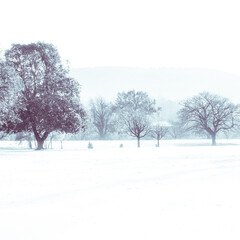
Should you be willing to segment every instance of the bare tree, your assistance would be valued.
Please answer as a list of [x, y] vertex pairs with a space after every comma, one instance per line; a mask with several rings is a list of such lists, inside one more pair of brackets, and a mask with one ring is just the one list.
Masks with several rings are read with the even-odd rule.
[[170, 124], [167, 122], [162, 121], [162, 117], [161, 114], [162, 108], [160, 107], [159, 106], [154, 114], [153, 114], [151, 122], [153, 123], [151, 125], [150, 136], [153, 138], [157, 140], [157, 145], [155, 146], [159, 147], [160, 145], [159, 143], [162, 138], [166, 136], [166, 135], [169, 131]]
[[108, 133], [113, 132], [114, 128], [114, 126], [112, 118], [113, 111], [112, 110], [112, 105], [111, 103], [107, 103], [103, 98], [99, 97], [94, 101], [92, 100], [90, 104], [90, 113], [92, 121], [93, 124], [100, 139], [104, 139]]
[[171, 127], [169, 129], [169, 135], [174, 139], [178, 139], [183, 138], [187, 136], [186, 133], [186, 132], [183, 128], [181, 123], [177, 121], [170, 121]]
[[125, 123], [127, 127], [128, 132], [127, 130], [128, 135], [132, 136], [137, 138], [138, 146], [139, 148], [140, 146], [140, 139], [144, 137], [148, 134], [149, 134], [150, 130], [150, 124], [148, 120], [145, 116], [141, 115], [134, 115], [134, 116], [126, 118], [125, 121]]
[[157, 141], [157, 147], [161, 146], [160, 145], [159, 143], [162, 138], [164, 138], [169, 131], [169, 127], [167, 126], [162, 126], [161, 124], [157, 124], [157, 125], [152, 126], [150, 133], [151, 137], [155, 138]]
[[216, 137], [217, 133], [222, 132], [226, 132], [235, 127], [239, 122], [240, 110], [239, 105], [235, 105], [227, 99], [220, 96], [211, 94], [207, 92], [203, 92], [198, 95], [193, 97], [186, 100], [182, 103], [182, 108], [179, 112], [179, 117], [182, 123], [186, 130], [192, 131], [197, 134], [203, 134], [203, 131], [207, 133], [211, 136], [212, 140], [212, 145], [216, 145]]
[[147, 117], [152, 114], [155, 110], [154, 106], [156, 101], [151, 100], [147, 94], [147, 93], [140, 91], [136, 92], [132, 89], [131, 91], [119, 93], [115, 104], [119, 115], [120, 126], [122, 126], [127, 134], [133, 137], [137, 137], [138, 147], [140, 147], [140, 139], [146, 136], [150, 131], [150, 123]]

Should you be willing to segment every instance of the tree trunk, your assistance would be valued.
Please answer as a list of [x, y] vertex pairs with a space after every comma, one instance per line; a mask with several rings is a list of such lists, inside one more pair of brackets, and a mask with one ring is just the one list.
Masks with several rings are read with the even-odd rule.
[[216, 146], [216, 134], [213, 134], [211, 135], [212, 139], [212, 146]]
[[30, 149], [32, 149], [32, 141], [30, 140], [28, 140], [28, 144]]
[[37, 138], [37, 149], [35, 150], [42, 150], [43, 148], [44, 140], [39, 138], [38, 140]]
[[137, 138], [138, 144], [138, 148], [140, 148], [140, 138], [139, 137]]
[[46, 140], [50, 132], [45, 132], [41, 138], [39, 134], [37, 131], [35, 126], [31, 127], [33, 128], [34, 135], [37, 142], [37, 149], [35, 150], [42, 150], [43, 148], [44, 141]]
[[157, 138], [157, 147], [161, 146], [160, 145], [160, 140], [161, 139]]

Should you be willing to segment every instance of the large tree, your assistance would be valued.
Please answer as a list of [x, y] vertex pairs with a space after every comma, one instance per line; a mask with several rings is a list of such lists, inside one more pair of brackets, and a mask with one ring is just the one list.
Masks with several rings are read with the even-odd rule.
[[239, 105], [235, 105], [227, 99], [220, 96], [211, 94], [207, 92], [203, 92], [198, 95], [188, 99], [181, 103], [182, 107], [179, 112], [179, 117], [183, 126], [188, 130], [198, 134], [206, 133], [210, 135], [212, 139], [212, 145], [216, 145], [216, 139], [217, 133], [222, 132], [226, 132], [238, 125], [239, 123], [240, 110]]
[[85, 127], [85, 112], [80, 104], [79, 89], [79, 85], [73, 78], [69, 77], [67, 68], [62, 65], [60, 57], [56, 48], [50, 44], [39, 42], [26, 45], [14, 44], [5, 54], [6, 61], [9, 66], [13, 68], [21, 83], [19, 91], [17, 115], [20, 121], [9, 121], [5, 126], [5, 131], [10, 133], [25, 132], [33, 132], [34, 135], [38, 144], [37, 149], [42, 149], [44, 142], [50, 133], [54, 131], [69, 133], [76, 133]]
[[140, 139], [146, 136], [150, 131], [150, 122], [148, 117], [155, 111], [155, 101], [150, 99], [147, 93], [140, 91], [136, 92], [132, 89], [131, 91], [119, 93], [118, 94], [115, 104], [119, 114], [119, 119], [128, 135], [132, 136], [137, 138], [138, 146], [140, 148]]

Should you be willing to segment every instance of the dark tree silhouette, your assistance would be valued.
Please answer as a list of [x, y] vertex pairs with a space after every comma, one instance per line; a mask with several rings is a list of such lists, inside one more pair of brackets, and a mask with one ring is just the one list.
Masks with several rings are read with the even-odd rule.
[[42, 149], [44, 142], [50, 133], [54, 131], [69, 133], [76, 133], [85, 127], [85, 112], [80, 104], [79, 91], [79, 84], [73, 79], [69, 77], [67, 69], [63, 67], [57, 50], [53, 45], [39, 42], [26, 45], [14, 44], [10, 50], [6, 51], [5, 56], [7, 64], [13, 68], [21, 83], [19, 90], [17, 115], [20, 121], [9, 121], [4, 130], [9, 133], [26, 132], [33, 132], [34, 135], [38, 144], [37, 149]]
[[145, 116], [139, 115], [135, 115], [133, 116], [129, 116], [129, 117], [125, 119], [125, 123], [127, 127], [128, 132], [127, 132], [129, 136], [135, 137], [137, 138], [138, 146], [139, 148], [140, 146], [140, 139], [144, 137], [148, 134], [149, 134], [150, 130], [150, 124], [148, 120]]
[[220, 96], [211, 94], [207, 92], [203, 92], [198, 95], [188, 99], [181, 104], [182, 106], [178, 114], [182, 124], [186, 130], [193, 131], [194, 133], [201, 134], [204, 132], [208, 133], [212, 139], [212, 145], [216, 145], [216, 137], [217, 133], [221, 132], [226, 132], [233, 128], [239, 124], [239, 118], [240, 114], [239, 105], [235, 105], [227, 99]]

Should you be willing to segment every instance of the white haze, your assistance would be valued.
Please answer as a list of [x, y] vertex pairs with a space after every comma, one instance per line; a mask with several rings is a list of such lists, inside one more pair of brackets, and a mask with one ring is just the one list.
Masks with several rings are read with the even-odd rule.
[[12, 43], [27, 43], [41, 41], [52, 43], [57, 46], [61, 56], [69, 61], [71, 67], [77, 68], [101, 66], [155, 67], [180, 68], [203, 68], [220, 70], [240, 75], [240, 35], [238, 30], [240, 21], [239, 8], [239, 0], [204, 0], [200, 1], [190, 0], [171, 0], [167, 1], [161, 0], [124, 0], [120, 1], [110, 0], [51, 1], [9, 0], [1, 2], [1, 12], [0, 16], [1, 26], [1, 33], [0, 48], [4, 50], [10, 47]]

